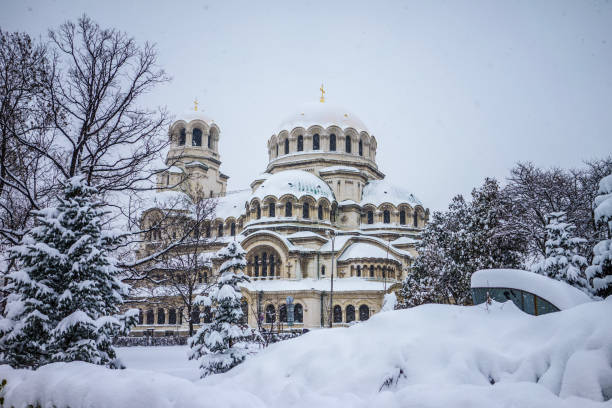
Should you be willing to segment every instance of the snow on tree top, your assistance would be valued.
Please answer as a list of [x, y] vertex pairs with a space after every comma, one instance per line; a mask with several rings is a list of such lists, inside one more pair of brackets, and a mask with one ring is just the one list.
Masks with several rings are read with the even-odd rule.
[[315, 200], [324, 197], [331, 201], [335, 200], [334, 194], [326, 182], [311, 173], [301, 170], [286, 170], [268, 177], [257, 189], [253, 194], [251, 198], [263, 199], [267, 196], [273, 196], [279, 198], [286, 194], [294, 195], [298, 199], [304, 196], [312, 196]]
[[364, 186], [361, 203], [362, 205], [371, 204], [378, 206], [384, 203], [389, 203], [397, 206], [404, 203], [410, 204], [411, 206], [422, 205], [421, 201], [412, 193], [401, 187], [395, 186], [383, 179], [384, 180], [374, 180], [370, 181]]
[[316, 125], [326, 128], [330, 126], [337, 126], [343, 129], [352, 128], [359, 132], [360, 131], [369, 132], [364, 123], [355, 115], [350, 112], [346, 109], [326, 102], [327, 103], [312, 103], [306, 104], [299, 108], [298, 111], [286, 117], [278, 127], [277, 133], [284, 130], [290, 131], [297, 127], [302, 127], [306, 129]]
[[536, 295], [548, 301], [561, 310], [570, 308], [591, 301], [588, 295], [576, 288], [561, 281], [555, 280], [539, 274], [527, 271], [515, 269], [488, 269], [475, 272], [471, 278], [471, 288], [510, 288], [522, 290]]

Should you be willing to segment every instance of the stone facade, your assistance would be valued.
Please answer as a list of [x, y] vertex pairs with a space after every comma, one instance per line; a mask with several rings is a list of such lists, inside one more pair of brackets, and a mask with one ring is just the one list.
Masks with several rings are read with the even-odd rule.
[[[277, 132], [270, 137], [267, 144], [269, 161], [265, 172], [255, 178], [248, 189], [227, 193], [227, 176], [221, 173], [218, 149], [220, 129], [212, 120], [194, 112], [184, 115], [169, 128], [171, 144], [166, 163], [169, 169], [158, 176], [157, 187], [160, 195], [170, 191], [182, 192], [193, 201], [203, 198], [215, 200], [217, 210], [204, 226], [207, 243], [205, 253], [211, 260], [203, 269], [204, 282], [214, 280], [218, 266], [213, 253], [235, 238], [247, 252], [247, 273], [252, 281], [243, 290], [249, 325], [256, 326], [259, 320], [266, 326], [283, 327], [284, 310], [287, 296], [293, 297], [296, 310], [294, 327], [310, 329], [325, 326], [331, 314], [335, 325], [344, 325], [367, 318], [381, 309], [384, 294], [397, 288], [411, 266], [420, 232], [428, 220], [429, 212], [415, 196], [402, 187], [390, 185], [376, 163], [377, 141], [358, 118], [343, 109], [319, 104], [304, 107], [282, 123]], [[134, 332], [160, 335], [172, 332], [185, 333], [188, 318], [178, 302], [174, 306], [171, 298], [164, 298], [163, 291], [156, 295], [133, 295], [129, 306], [141, 308], [143, 321]], [[165, 230], [146, 234], [137, 256], [149, 256], [162, 242], [170, 242], [189, 220], [188, 211], [176, 210]], [[163, 209], [156, 204], [142, 214], [142, 225], [145, 230], [162, 216]], [[177, 256], [189, 250], [189, 242], [175, 249]], [[334, 290], [332, 295], [330, 277], [333, 270]], [[330, 309], [330, 294], [334, 303]]]

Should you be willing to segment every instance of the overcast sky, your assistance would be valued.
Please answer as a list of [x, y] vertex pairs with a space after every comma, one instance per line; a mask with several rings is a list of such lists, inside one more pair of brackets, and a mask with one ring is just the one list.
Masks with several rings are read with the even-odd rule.
[[581, 161], [612, 154], [612, 3], [608, 1], [473, 1], [423, 2], [209, 1], [54, 1], [2, 0], [0, 7], [0, 28], [11, 31], [26, 31], [32, 35], [46, 35], [47, 29], [86, 13], [103, 26], [119, 28], [140, 40], [157, 43], [160, 64], [174, 80], [151, 94], [143, 104], [164, 105], [175, 115], [192, 108], [194, 99], [221, 127], [220, 151], [223, 171], [230, 176], [229, 189], [247, 188], [254, 175], [264, 171], [267, 163], [266, 142], [283, 118], [307, 102], [318, 101], [321, 81], [325, 84], [328, 100], [345, 107], [360, 118], [378, 139], [378, 166], [390, 180], [411, 190], [431, 209], [444, 209], [454, 194], [468, 193], [488, 175], [503, 180], [516, 161], [532, 161], [541, 166], [579, 167]]

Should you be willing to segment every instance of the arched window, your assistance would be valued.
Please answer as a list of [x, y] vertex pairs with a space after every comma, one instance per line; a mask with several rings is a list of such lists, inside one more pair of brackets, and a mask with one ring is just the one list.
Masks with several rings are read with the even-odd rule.
[[346, 322], [348, 323], [350, 322], [355, 321], [355, 309], [353, 305], [348, 305], [346, 308]]
[[154, 324], [154, 311], [152, 310], [148, 310], [146, 314], [146, 324]]
[[169, 312], [169, 324], [174, 325], [177, 323], [176, 309], [170, 309]]
[[347, 135], [345, 139], [345, 149], [346, 153], [351, 153], [351, 140], [350, 136]]
[[204, 309], [203, 316], [203, 322], [206, 323], [211, 323], [212, 321], [212, 313], [211, 308], [210, 306], [206, 306]]
[[303, 151], [303, 136], [301, 135], [299, 135], [297, 139], [297, 151]]
[[384, 210], [383, 215], [383, 219], [385, 224], [389, 224], [390, 222], [390, 214], [389, 210]]
[[267, 253], [264, 252], [262, 256], [262, 274], [261, 272], [262, 277], [266, 277], [267, 275]]
[[271, 254], [269, 260], [270, 267], [270, 271], [269, 275], [272, 276], [276, 275], [275, 274], [275, 259], [274, 255]]
[[274, 305], [271, 304], [266, 307], [265, 312], [265, 322], [268, 323], [274, 323], [276, 320], [276, 311]]
[[417, 227], [418, 225], [418, 215], [416, 211], [415, 211], [413, 215], [413, 223], [414, 227]]
[[213, 131], [209, 132], [207, 143], [207, 147], [210, 149], [212, 149], [213, 133], [211, 132]]
[[314, 134], [313, 137], [313, 150], [319, 150], [320, 148], [320, 139], [319, 134]]
[[321, 204], [319, 204], [318, 209], [318, 218], [319, 220], [323, 220], [323, 205]]
[[364, 321], [369, 319], [369, 307], [366, 305], [361, 305], [359, 308], [359, 319], [360, 321]]
[[222, 237], [223, 235], [223, 225], [222, 223], [218, 225], [218, 230], [217, 235], [218, 237]]
[[370, 277], [373, 278], [374, 276], [374, 266], [372, 265], [371, 264], [369, 269], [370, 271]]
[[326, 270], [325, 266], [323, 264], [321, 267], [321, 276], [325, 276]]
[[137, 309], [139, 310], [138, 323], [140, 325], [144, 324], [143, 323], [143, 319], [144, 317], [142, 309]]
[[270, 202], [269, 205], [269, 216], [271, 217], [275, 217], [275, 206], [276, 206], [275, 202]]
[[357, 277], [361, 277], [361, 267], [359, 264], [357, 267]]
[[336, 151], [336, 135], [334, 134], [330, 134], [330, 140], [329, 142], [330, 146], [329, 150], [332, 151]]
[[363, 156], [363, 143], [361, 139], [359, 142], [359, 144], [358, 151], [360, 156]]
[[209, 238], [211, 237], [211, 228], [209, 224], [207, 225], [206, 226], [206, 237]]
[[192, 308], [191, 318], [191, 322], [195, 324], [199, 324], [200, 322], [200, 310], [198, 306], [194, 306], [193, 310]]
[[158, 309], [157, 320], [157, 324], [165, 324], [165, 314], [164, 309], [160, 308]]
[[254, 259], [254, 276], [257, 277], [259, 276], [259, 256], [255, 256]]
[[400, 221], [400, 225], [405, 225], [406, 223], [406, 214], [405, 210], [401, 210], [399, 215]]
[[286, 202], [285, 207], [285, 217], [291, 217], [292, 215], [292, 206], [291, 202]]
[[294, 322], [299, 323], [303, 323], [303, 307], [302, 305], [298, 303], [299, 304], [295, 304], [294, 309]]
[[308, 203], [304, 203], [302, 207], [303, 209], [303, 215], [302, 215], [304, 219], [308, 219], [310, 218], [309, 211], [309, 207], [310, 207]]
[[287, 306], [284, 304], [282, 304], [279, 308], [279, 316], [280, 322], [286, 323], [287, 321]]
[[285, 139], [284, 144], [284, 154], [289, 154], [289, 140], [287, 139]]
[[202, 144], [202, 130], [198, 128], [194, 128], [192, 132], [192, 146], [201, 146]]
[[231, 236], [235, 236], [236, 234], [236, 225], [233, 221], [231, 224], [230, 231], [231, 229]]
[[258, 202], [256, 205], [256, 219], [260, 219], [261, 217], [261, 208]]
[[184, 146], [186, 142], [186, 132], [185, 128], [181, 128], [179, 134], [179, 146]]
[[179, 325], [183, 324], [183, 310], [182, 308], [178, 310], [178, 323]]
[[333, 323], [342, 323], [342, 311], [341, 306], [337, 305], [335, 305], [333, 309]]
[[382, 271], [382, 277], [385, 278], [386, 278], [387, 271], [387, 267], [385, 266], [383, 266]]
[[368, 211], [367, 214], [367, 223], [369, 224], [373, 224], [374, 220], [373, 213], [373, 211]]

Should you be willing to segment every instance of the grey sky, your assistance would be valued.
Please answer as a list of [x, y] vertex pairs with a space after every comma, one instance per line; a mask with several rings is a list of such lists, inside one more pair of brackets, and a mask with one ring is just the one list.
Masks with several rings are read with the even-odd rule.
[[328, 99], [358, 115], [378, 140], [378, 165], [389, 179], [410, 189], [431, 209], [444, 209], [453, 195], [468, 192], [488, 175], [503, 179], [516, 161], [533, 161], [540, 166], [578, 166], [583, 159], [599, 158], [612, 153], [612, 3], [606, 1], [358, 2], [321, 2], [107, 1], [1, 1], [0, 28], [37, 35], [85, 12], [102, 25], [123, 29], [138, 40], [158, 43], [160, 64], [174, 79], [149, 96], [148, 105], [166, 105], [175, 115], [192, 108], [196, 96], [201, 106], [221, 127], [220, 151], [223, 162], [222, 170], [231, 177], [229, 189], [246, 188], [254, 175], [263, 172], [267, 163], [266, 142], [281, 120], [304, 103], [318, 100], [320, 83], [324, 81]]

